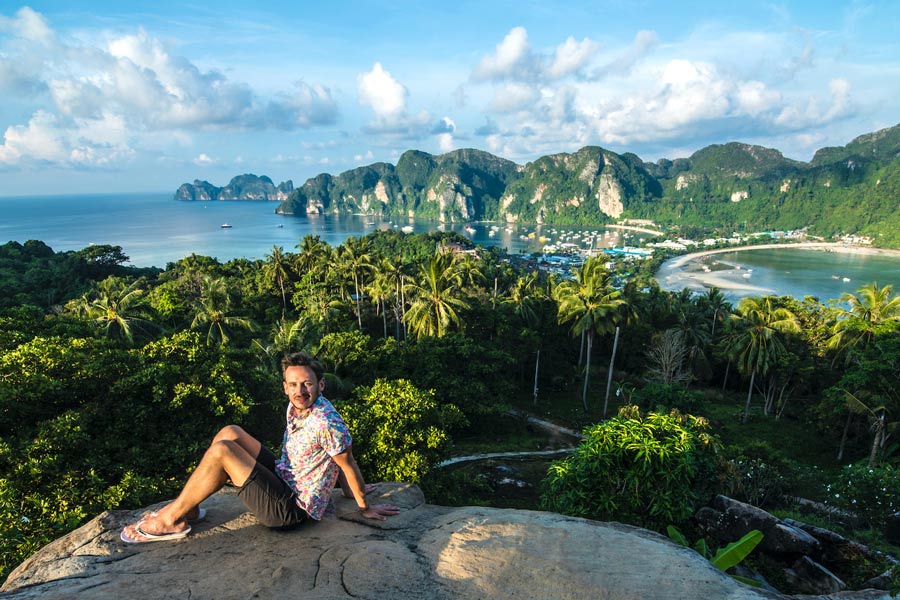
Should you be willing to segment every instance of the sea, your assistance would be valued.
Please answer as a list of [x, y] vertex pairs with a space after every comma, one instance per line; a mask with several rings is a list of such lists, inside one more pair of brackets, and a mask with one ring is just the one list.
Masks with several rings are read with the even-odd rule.
[[[539, 252], [548, 237], [553, 241], [563, 232], [592, 234], [611, 244], [641, 245], [639, 234], [632, 234], [629, 240], [617, 237], [621, 232], [600, 227], [588, 228], [512, 225], [482, 222], [449, 224], [401, 219], [394, 221], [359, 215], [288, 216], [275, 214], [276, 202], [246, 201], [176, 201], [171, 193], [146, 193], [138, 194], [114, 194], [0, 197], [0, 242], [41, 240], [56, 251], [78, 250], [93, 244], [120, 245], [134, 267], [162, 267], [192, 254], [211, 256], [222, 262], [236, 258], [265, 259], [275, 246], [292, 253], [307, 234], [316, 235], [333, 247], [342, 244], [349, 236], [358, 237], [380, 229], [404, 229], [419, 233], [439, 230], [456, 232], [483, 246], [498, 246], [513, 254]], [[723, 276], [738, 277], [736, 289], [726, 290], [726, 297], [735, 302], [745, 295], [759, 295], [758, 288], [777, 295], [814, 296], [824, 301], [858, 289], [862, 285], [876, 280], [879, 285], [892, 284], [900, 293], [900, 257], [832, 253], [795, 249], [757, 250], [715, 255]], [[677, 290], [683, 282], [676, 277], [662, 287]], [[697, 264], [687, 264], [685, 270], [698, 268]]]

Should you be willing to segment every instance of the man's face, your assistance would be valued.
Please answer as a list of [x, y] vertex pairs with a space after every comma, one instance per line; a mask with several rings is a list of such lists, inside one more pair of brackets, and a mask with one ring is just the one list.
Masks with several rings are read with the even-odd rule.
[[299, 411], [307, 411], [324, 390], [324, 379], [318, 380], [314, 371], [310, 367], [302, 366], [291, 366], [284, 371], [284, 391], [293, 406]]

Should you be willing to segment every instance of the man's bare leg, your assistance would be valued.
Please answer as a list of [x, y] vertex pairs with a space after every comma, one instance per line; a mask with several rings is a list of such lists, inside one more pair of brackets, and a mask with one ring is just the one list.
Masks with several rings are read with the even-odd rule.
[[[238, 426], [229, 426], [222, 429], [213, 440], [201, 461], [176, 499], [155, 514], [144, 519], [139, 523], [144, 532], [156, 535], [185, 531], [187, 518], [198, 514], [200, 502], [221, 489], [229, 479], [237, 486], [243, 485], [254, 467], [262, 445]], [[125, 528], [126, 534], [133, 539], [142, 537], [135, 524]]]

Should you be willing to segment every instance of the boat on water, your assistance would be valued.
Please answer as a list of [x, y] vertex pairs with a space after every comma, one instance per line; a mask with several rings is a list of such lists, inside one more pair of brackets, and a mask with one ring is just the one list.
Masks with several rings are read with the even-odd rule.
[[476, 233], [476, 229], [470, 226], [466, 226], [468, 227], [465, 227], [465, 231], [469, 233], [469, 234], [473, 234]]
[[232, 228], [232, 225], [227, 223], [223, 223], [221, 226], [222, 229], [225, 229]]
[[407, 225], [402, 227], [401, 226], [401, 231], [408, 234], [412, 233], [414, 229], [412, 225]]

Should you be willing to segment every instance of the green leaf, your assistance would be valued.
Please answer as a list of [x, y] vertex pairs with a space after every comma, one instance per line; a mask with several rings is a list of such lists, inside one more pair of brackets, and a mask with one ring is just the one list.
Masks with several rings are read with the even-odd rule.
[[668, 525], [666, 529], [667, 529], [667, 533], [670, 539], [679, 544], [686, 547], [689, 547], [689, 543], [685, 537], [678, 529], [671, 525]]
[[752, 530], [738, 540], [729, 544], [725, 547], [720, 549], [711, 560], [712, 564], [721, 570], [725, 571], [741, 562], [763, 539], [763, 534], [758, 530]]

